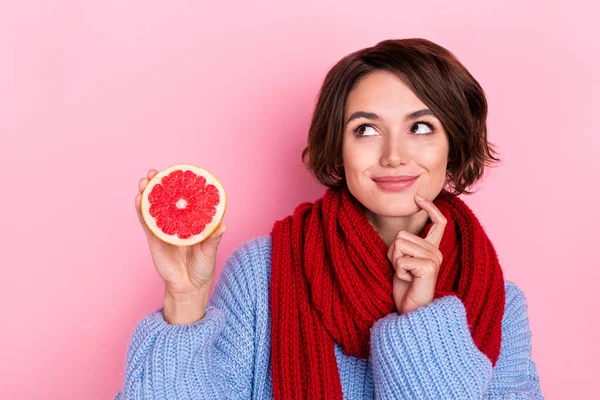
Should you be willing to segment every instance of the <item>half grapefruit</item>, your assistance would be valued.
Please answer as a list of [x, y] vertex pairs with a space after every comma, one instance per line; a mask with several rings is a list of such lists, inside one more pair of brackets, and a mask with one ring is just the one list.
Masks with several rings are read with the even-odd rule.
[[192, 164], [175, 164], [156, 174], [147, 184], [142, 194], [141, 205], [141, 210], [144, 221], [151, 231], [159, 238], [168, 243], [179, 246], [188, 246], [201, 242], [211, 235], [219, 225], [224, 215], [226, 207], [226, 194], [222, 185], [216, 177], [204, 169]]

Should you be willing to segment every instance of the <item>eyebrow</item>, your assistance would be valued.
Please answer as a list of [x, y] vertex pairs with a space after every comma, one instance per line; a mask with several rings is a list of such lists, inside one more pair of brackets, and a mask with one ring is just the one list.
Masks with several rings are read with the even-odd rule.
[[[346, 125], [355, 119], [360, 118], [364, 118], [379, 121], [383, 120], [380, 116], [374, 113], [362, 111], [357, 111], [350, 116], [346, 122]], [[411, 113], [406, 115], [404, 119], [405, 121], [409, 121], [415, 119], [425, 116], [431, 116], [436, 117], [430, 109], [423, 109]]]

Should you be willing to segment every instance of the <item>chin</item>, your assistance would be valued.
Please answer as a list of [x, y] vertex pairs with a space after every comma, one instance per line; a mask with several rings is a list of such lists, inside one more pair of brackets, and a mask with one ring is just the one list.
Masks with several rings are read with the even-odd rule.
[[409, 216], [415, 214], [421, 210], [418, 206], [414, 205], [404, 205], [406, 206], [382, 207], [380, 209], [378, 215], [389, 217], [402, 217]]
[[375, 214], [380, 216], [391, 217], [403, 217], [412, 215], [417, 213], [422, 210], [413, 200], [409, 201], [396, 202], [384, 201], [386, 200], [380, 202], [376, 201], [375, 202], [371, 201], [366, 205], [369, 210]]

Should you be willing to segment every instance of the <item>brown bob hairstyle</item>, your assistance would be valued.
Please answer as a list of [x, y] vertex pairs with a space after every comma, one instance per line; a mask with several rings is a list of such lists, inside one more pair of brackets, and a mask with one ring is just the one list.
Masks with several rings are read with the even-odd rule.
[[483, 90], [477, 81], [449, 50], [421, 37], [382, 41], [373, 46], [349, 54], [336, 63], [326, 76], [319, 93], [309, 130], [306, 147], [302, 153], [302, 160], [307, 170], [322, 184], [328, 187], [338, 188], [346, 185], [342, 160], [342, 146], [345, 104], [348, 94], [362, 77], [377, 70], [385, 70], [395, 73], [435, 115], [440, 120], [449, 138], [449, 151], [445, 187], [453, 194], [473, 194], [468, 189], [483, 176], [485, 166], [490, 166], [499, 161], [492, 153], [497, 154], [487, 139], [487, 101]]

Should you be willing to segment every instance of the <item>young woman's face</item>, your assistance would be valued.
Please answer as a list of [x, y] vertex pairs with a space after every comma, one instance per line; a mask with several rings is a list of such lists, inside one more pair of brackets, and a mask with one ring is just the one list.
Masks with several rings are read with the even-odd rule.
[[[372, 212], [381, 216], [408, 216], [421, 210], [415, 202], [414, 197], [417, 193], [429, 200], [434, 199], [443, 188], [445, 181], [449, 144], [447, 136], [440, 121], [432, 115], [425, 115], [426, 111], [416, 118], [409, 118], [410, 114], [428, 109], [402, 80], [389, 71], [376, 71], [362, 78], [349, 95], [345, 106], [343, 146], [342, 155], [346, 179], [349, 190], [362, 204]], [[397, 175], [419, 176], [412, 185], [400, 191], [392, 191], [381, 188], [372, 178]], [[359, 112], [371, 113], [375, 115], [351, 118]]]

